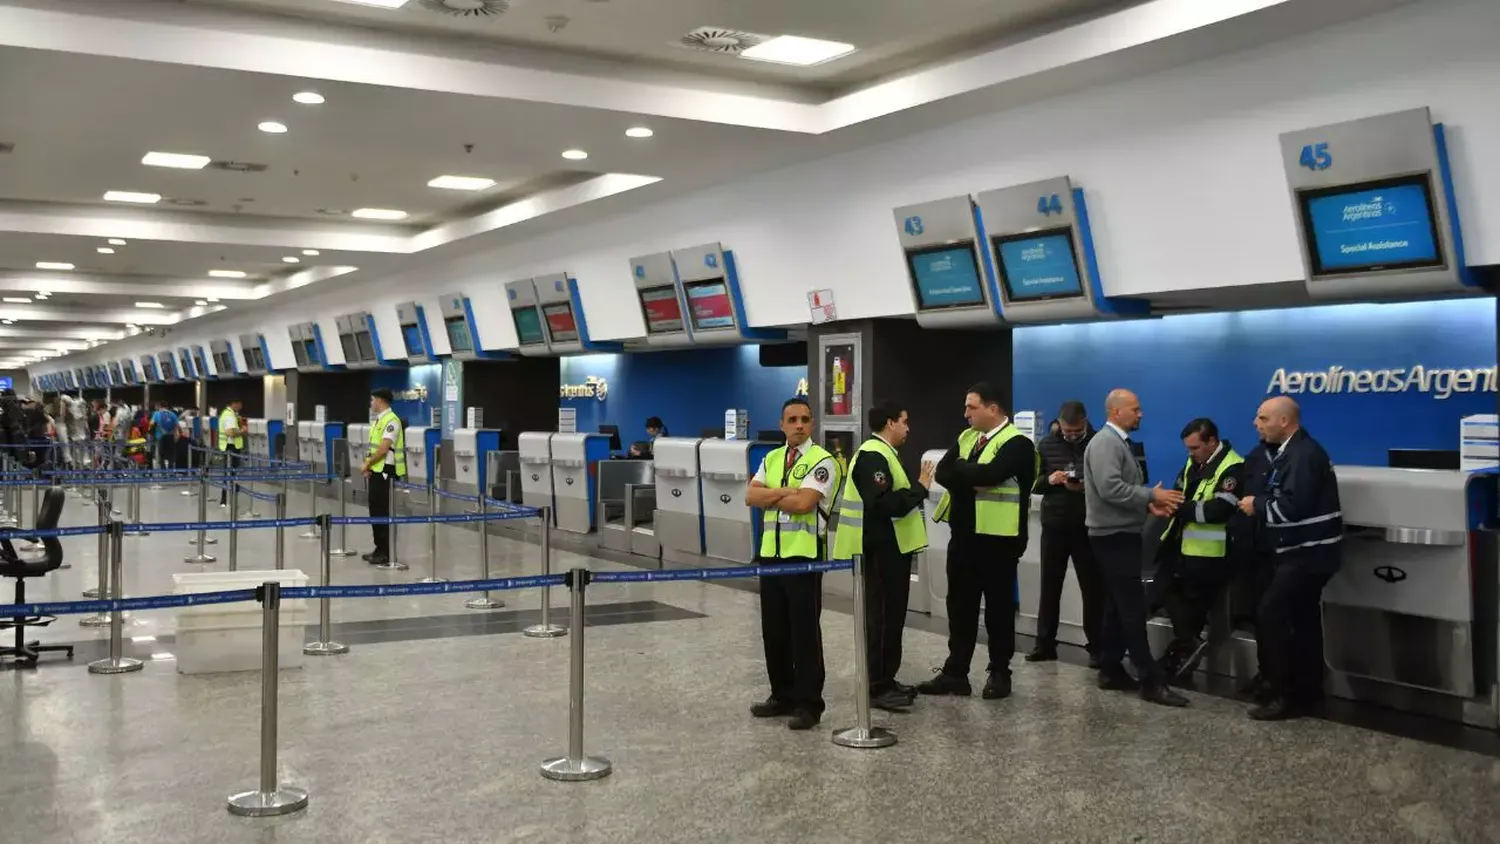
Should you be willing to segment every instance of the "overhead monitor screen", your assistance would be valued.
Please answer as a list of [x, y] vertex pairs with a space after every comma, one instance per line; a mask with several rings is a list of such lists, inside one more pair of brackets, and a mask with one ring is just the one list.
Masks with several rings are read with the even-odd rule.
[[221, 352], [214, 352], [215, 367], [219, 375], [233, 374], [234, 368], [232, 357], [232, 352], [226, 350]]
[[733, 328], [735, 324], [732, 305], [727, 287], [723, 280], [708, 280], [690, 283], [685, 285], [693, 328], [699, 330]]
[[340, 338], [343, 354], [346, 362], [357, 362], [360, 360], [358, 348], [354, 334], [341, 334]]
[[164, 356], [159, 359], [160, 372], [162, 380], [177, 380], [177, 376], [173, 359], [169, 356]]
[[906, 255], [909, 271], [915, 290], [919, 310], [930, 310], [969, 307], [983, 304], [985, 300], [971, 240], [955, 244], [949, 244], [908, 251]]
[[1009, 301], [1019, 302], [1080, 297], [1083, 293], [1070, 227], [993, 238], [993, 243], [999, 264], [1000, 278]]
[[354, 335], [357, 344], [358, 360], [366, 362], [376, 362], [377, 356], [373, 344], [373, 339], [371, 331], [359, 331]]
[[540, 310], [534, 304], [511, 310], [519, 344], [524, 346], [543, 344], [546, 338], [542, 327]]
[[678, 333], [684, 331], [684, 323], [680, 303], [675, 286], [671, 284], [638, 290], [648, 334]]
[[547, 329], [554, 343], [562, 343], [578, 341], [579, 337], [571, 303], [564, 302], [544, 305], [541, 310], [546, 321]]
[[245, 356], [247, 369], [258, 372], [267, 370], [267, 366], [264, 351], [258, 344], [254, 346], [246, 346], [243, 351]]
[[419, 324], [403, 324], [402, 333], [408, 356], [429, 356], [430, 352], [425, 346]]
[[195, 377], [195, 370], [191, 356], [187, 351], [181, 353], [180, 359], [181, 367], [180, 371], [188, 378]]
[[445, 324], [449, 339], [451, 350], [455, 353], [468, 353], [473, 351], [474, 347], [466, 317], [460, 316], [445, 318]]
[[314, 365], [321, 363], [321, 359], [317, 347], [315, 339], [307, 339], [302, 341], [305, 352], [305, 357], [309, 364]]
[[1314, 276], [1347, 274], [1443, 266], [1445, 262], [1433, 209], [1430, 177], [1426, 173], [1399, 178], [1298, 192], [1299, 209]]

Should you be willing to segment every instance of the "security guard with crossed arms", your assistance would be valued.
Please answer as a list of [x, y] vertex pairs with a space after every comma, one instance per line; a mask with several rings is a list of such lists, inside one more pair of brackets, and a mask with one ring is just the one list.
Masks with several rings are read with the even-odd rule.
[[[787, 443], [766, 456], [746, 491], [746, 505], [763, 511], [758, 560], [766, 564], [819, 561], [823, 559], [828, 513], [841, 476], [833, 454], [810, 440], [813, 432], [812, 409], [805, 398], [794, 398], [784, 402], [780, 426]], [[788, 728], [805, 731], [817, 725], [824, 709], [823, 692], [825, 673], [821, 636], [821, 573], [803, 573], [760, 578], [762, 636], [771, 694], [768, 699], [751, 707], [751, 714], [758, 718], [789, 716]]]
[[[367, 485], [370, 516], [378, 518], [390, 517], [391, 481], [404, 479], [407, 475], [403, 424], [391, 408], [394, 393], [386, 388], [378, 388], [372, 392], [370, 408], [375, 421], [370, 427], [369, 436], [370, 453], [363, 466], [363, 474], [369, 480]], [[389, 544], [390, 526], [386, 524], [371, 524], [375, 550], [362, 558], [374, 566], [389, 563]]]

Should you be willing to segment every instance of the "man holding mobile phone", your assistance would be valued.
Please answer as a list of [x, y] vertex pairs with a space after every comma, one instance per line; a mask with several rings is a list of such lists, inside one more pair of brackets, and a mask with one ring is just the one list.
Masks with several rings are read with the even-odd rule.
[[1060, 406], [1056, 430], [1039, 442], [1040, 468], [1032, 493], [1042, 495], [1041, 579], [1035, 648], [1025, 657], [1028, 662], [1057, 660], [1057, 637], [1061, 598], [1070, 558], [1082, 598], [1083, 623], [1090, 668], [1099, 667], [1100, 630], [1104, 611], [1104, 589], [1098, 563], [1088, 537], [1083, 479], [1084, 452], [1095, 432], [1082, 402], [1070, 399]]

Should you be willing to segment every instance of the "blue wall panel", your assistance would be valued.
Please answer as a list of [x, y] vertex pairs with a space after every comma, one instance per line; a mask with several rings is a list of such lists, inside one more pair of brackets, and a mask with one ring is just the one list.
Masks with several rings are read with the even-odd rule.
[[[403, 368], [372, 370], [370, 374], [370, 390], [385, 386], [398, 396], [391, 408], [408, 426], [416, 425], [425, 426], [431, 422], [430, 416], [432, 408], [440, 406], [442, 396], [441, 363], [414, 365]], [[425, 387], [426, 400], [404, 399], [400, 394]]]
[[[1324, 373], [1341, 366], [1337, 392], [1322, 388], [1327, 378], [1305, 380], [1294, 397], [1303, 408], [1304, 425], [1323, 443], [1337, 463], [1386, 466], [1389, 447], [1457, 449], [1460, 417], [1495, 411], [1495, 301], [1485, 298], [1394, 304], [1348, 304], [1283, 310], [1172, 316], [1156, 320], [1015, 328], [1014, 333], [1014, 391], [1017, 409], [1040, 411], [1049, 422], [1062, 401], [1074, 398], [1084, 401], [1096, 426], [1103, 423], [1103, 398], [1112, 387], [1131, 388], [1140, 395], [1145, 416], [1138, 437], [1146, 444], [1152, 481], [1169, 479], [1186, 457], [1177, 434], [1191, 418], [1208, 415], [1240, 450], [1249, 450], [1256, 441], [1252, 420], [1259, 402], [1278, 391], [1276, 373]], [[1451, 381], [1455, 368], [1480, 370]], [[1356, 384], [1354, 372], [1373, 370]]]
[[595, 431], [600, 424], [618, 424], [624, 444], [646, 438], [644, 420], [653, 414], [662, 418], [673, 436], [697, 436], [702, 428], [722, 428], [725, 409], [742, 407], [750, 411], [752, 437], [756, 430], [777, 428], [782, 401], [794, 395], [800, 382], [806, 377], [806, 367], [760, 367], [757, 346], [740, 346], [619, 354], [599, 354], [564, 358], [560, 364], [563, 385], [580, 385], [591, 375], [606, 380], [606, 398], [560, 398], [560, 405], [577, 409], [578, 431]]

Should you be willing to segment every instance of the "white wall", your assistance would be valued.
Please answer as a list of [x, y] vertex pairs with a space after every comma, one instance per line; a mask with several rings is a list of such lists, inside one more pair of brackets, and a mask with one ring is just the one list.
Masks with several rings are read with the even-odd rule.
[[[270, 305], [239, 320], [230, 312], [176, 330], [232, 337], [251, 328], [267, 334], [275, 367], [291, 366], [286, 324], [363, 308], [381, 312], [382, 342], [400, 344], [399, 335], [387, 336], [385, 311], [413, 297], [423, 302], [438, 351], [447, 349], [436, 296], [462, 290], [473, 298], [481, 348], [504, 348], [516, 342], [502, 288], [506, 280], [565, 270], [579, 280], [590, 331], [595, 340], [639, 337], [645, 332], [628, 271], [628, 257], [717, 240], [736, 252], [749, 320], [755, 326], [805, 323], [807, 290], [832, 287], [843, 319], [909, 313], [914, 309], [890, 213], [895, 206], [1067, 174], [1086, 190], [1106, 293], [1121, 295], [1294, 280], [1303, 274], [1277, 139], [1285, 131], [1426, 105], [1446, 125], [1470, 265], [1500, 264], [1500, 51], [1493, 48], [1500, 25], [1500, 3], [1493, 0], [1428, 0], [1396, 11], [1260, 49], [1050, 100], [637, 209], [606, 220], [383, 279]], [[83, 357], [119, 357], [129, 341]]]

